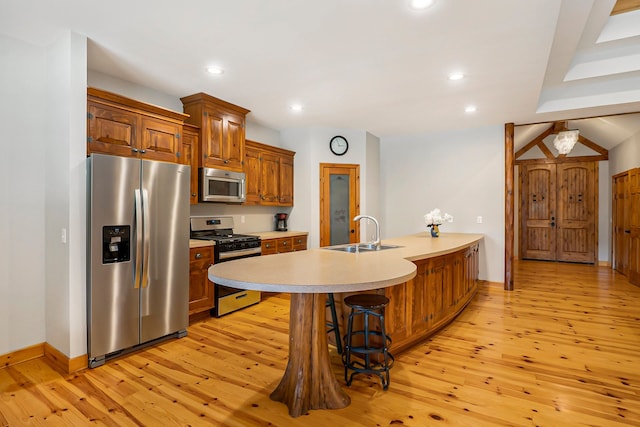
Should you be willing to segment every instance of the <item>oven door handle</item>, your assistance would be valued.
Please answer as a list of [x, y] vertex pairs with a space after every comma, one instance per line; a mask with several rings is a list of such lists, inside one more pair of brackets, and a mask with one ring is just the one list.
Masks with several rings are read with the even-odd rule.
[[240, 250], [236, 250], [227, 252], [219, 252], [219, 261], [226, 260], [231, 260], [237, 258], [246, 257], [252, 255], [261, 255], [261, 247], [255, 247], [257, 248], [252, 248]]

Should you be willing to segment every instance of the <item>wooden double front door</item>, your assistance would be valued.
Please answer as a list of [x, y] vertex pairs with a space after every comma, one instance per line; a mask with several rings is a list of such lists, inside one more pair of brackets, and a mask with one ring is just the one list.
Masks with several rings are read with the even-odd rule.
[[521, 222], [520, 227], [520, 257], [524, 259], [546, 260], [589, 263], [594, 263], [597, 258], [597, 185], [598, 168], [596, 162], [565, 162], [563, 163], [545, 164], [533, 163], [520, 165]]

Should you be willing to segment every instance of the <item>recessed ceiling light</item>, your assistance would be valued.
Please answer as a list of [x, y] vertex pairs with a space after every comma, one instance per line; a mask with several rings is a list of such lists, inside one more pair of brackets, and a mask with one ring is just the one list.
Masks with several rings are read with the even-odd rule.
[[420, 10], [428, 8], [434, 4], [436, 0], [410, 0], [410, 6], [411, 8], [416, 10]]
[[463, 79], [466, 76], [461, 72], [454, 72], [449, 75], [449, 80], [450, 80], [454, 81]]
[[465, 107], [465, 112], [468, 113], [473, 113], [477, 111], [477, 107], [474, 105], [469, 105]]
[[295, 112], [298, 112], [302, 111], [303, 107], [301, 104], [292, 104], [291, 106], [290, 104], [290, 109]]
[[215, 66], [209, 66], [211, 67], [207, 67], [207, 72], [208, 72], [215, 75], [220, 75], [224, 73], [224, 71], [221, 67]]

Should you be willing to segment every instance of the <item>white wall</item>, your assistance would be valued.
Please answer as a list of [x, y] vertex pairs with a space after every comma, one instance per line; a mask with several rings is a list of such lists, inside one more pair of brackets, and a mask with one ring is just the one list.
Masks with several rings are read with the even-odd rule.
[[[454, 216], [454, 222], [444, 224], [440, 229], [443, 234], [450, 232], [481, 233], [485, 236], [480, 249], [480, 279], [503, 283], [504, 279], [504, 127], [494, 127], [381, 138], [381, 180], [383, 215], [382, 237], [392, 237], [426, 231], [423, 215], [436, 207]], [[476, 224], [477, 216], [483, 216], [483, 224]]]
[[640, 166], [640, 132], [638, 132], [625, 141], [609, 151], [609, 184], [611, 184], [611, 176]]
[[[376, 138], [362, 130], [323, 128], [281, 130], [282, 147], [296, 152], [294, 179], [295, 184], [294, 193], [295, 206], [292, 211], [289, 222], [289, 228], [296, 230], [307, 230], [309, 234], [308, 243], [310, 248], [319, 247], [319, 236], [320, 206], [319, 200], [320, 190], [319, 167], [320, 163], [332, 163], [359, 164], [361, 177], [360, 200], [361, 198], [360, 213], [376, 212], [378, 208], [375, 204], [377, 189], [373, 191], [364, 184], [362, 177], [368, 177], [367, 173], [375, 174], [377, 166], [375, 162], [376, 155]], [[329, 140], [336, 135], [342, 135], [349, 141], [349, 148], [346, 154], [342, 156], [336, 156], [329, 150]], [[361, 240], [366, 231], [361, 234]]]
[[45, 107], [45, 80], [46, 50], [0, 35], [0, 118], [2, 155], [0, 159], [0, 234], [4, 241], [0, 248], [0, 354], [4, 354], [45, 341], [45, 192], [46, 136], [44, 123], [47, 113]]

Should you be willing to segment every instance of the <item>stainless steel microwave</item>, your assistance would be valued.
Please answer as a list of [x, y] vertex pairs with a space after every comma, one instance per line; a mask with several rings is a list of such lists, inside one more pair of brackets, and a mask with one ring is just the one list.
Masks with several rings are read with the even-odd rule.
[[245, 173], [209, 168], [202, 168], [199, 170], [200, 178], [200, 201], [205, 202], [215, 202], [240, 203], [246, 201], [246, 177]]

